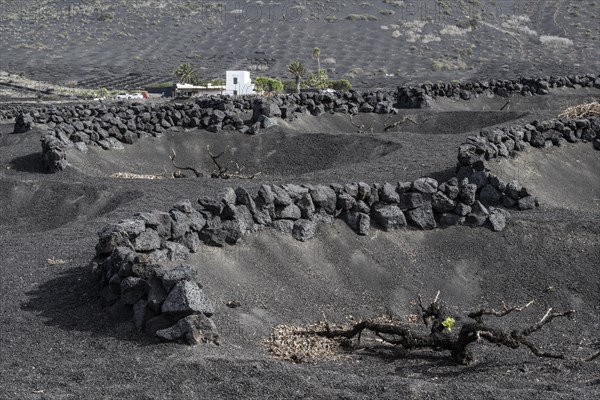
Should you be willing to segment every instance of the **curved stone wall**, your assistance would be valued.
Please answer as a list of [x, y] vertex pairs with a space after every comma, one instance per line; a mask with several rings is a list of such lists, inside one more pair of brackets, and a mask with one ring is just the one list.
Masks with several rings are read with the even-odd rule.
[[508, 209], [526, 210], [538, 206], [537, 198], [517, 181], [506, 182], [490, 173], [485, 161], [498, 157], [510, 157], [529, 146], [542, 147], [594, 140], [599, 141], [600, 119], [590, 119], [535, 121], [527, 125], [481, 131], [479, 135], [470, 137], [459, 148], [456, 176], [442, 183], [430, 178], [421, 178], [412, 182], [358, 183], [323, 185], [262, 185], [255, 194], [242, 187], [225, 189], [214, 197], [202, 197], [193, 203], [188, 200], [180, 201], [167, 212], [153, 211], [136, 214], [133, 218], [109, 225], [100, 232], [92, 267], [94, 277], [101, 288], [102, 300], [110, 313], [132, 317], [137, 328], [166, 341], [181, 340], [191, 343], [219, 341], [216, 329], [210, 318], [214, 312], [214, 306], [204, 293], [193, 266], [185, 264], [187, 257], [198, 250], [201, 243], [211, 246], [235, 245], [246, 234], [269, 228], [291, 235], [301, 242], [314, 237], [318, 223], [333, 223], [336, 218], [343, 219], [358, 235], [368, 235], [371, 229], [393, 230], [407, 228], [426, 230], [455, 225], [486, 226], [495, 231], [503, 231], [510, 216]]

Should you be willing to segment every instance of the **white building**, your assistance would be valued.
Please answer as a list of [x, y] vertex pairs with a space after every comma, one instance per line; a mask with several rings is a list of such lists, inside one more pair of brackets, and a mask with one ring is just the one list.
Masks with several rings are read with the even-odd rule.
[[226, 89], [225, 94], [230, 95], [245, 95], [256, 94], [254, 84], [251, 83], [250, 72], [248, 71], [226, 71]]

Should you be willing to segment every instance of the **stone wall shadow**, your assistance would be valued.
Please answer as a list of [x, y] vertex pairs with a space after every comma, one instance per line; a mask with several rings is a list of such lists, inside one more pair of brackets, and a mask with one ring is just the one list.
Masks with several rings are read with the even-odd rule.
[[40, 152], [38, 153], [34, 153], [27, 155], [14, 158], [10, 161], [10, 165], [12, 169], [20, 172], [37, 173], [47, 173], [43, 167], [42, 158], [42, 153]]
[[67, 331], [91, 332], [93, 336], [106, 337], [111, 337], [126, 341], [133, 341], [139, 344], [149, 344], [157, 342], [135, 330], [131, 319], [121, 322], [111, 320], [101, 307], [99, 293], [96, 285], [90, 279], [88, 266], [79, 266], [63, 272], [58, 276], [40, 285], [35, 289], [26, 293], [31, 298], [21, 305], [22, 309], [30, 312], [34, 312], [44, 320], [44, 324], [48, 326], [55, 326]]

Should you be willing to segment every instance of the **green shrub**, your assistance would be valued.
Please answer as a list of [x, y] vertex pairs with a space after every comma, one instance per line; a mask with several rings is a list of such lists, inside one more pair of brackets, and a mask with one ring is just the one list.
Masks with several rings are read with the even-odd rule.
[[352, 85], [348, 80], [342, 79], [340, 80], [335, 80], [329, 81], [329, 88], [333, 89], [340, 92], [344, 92], [349, 90], [352, 89]]
[[279, 92], [283, 91], [284, 87], [283, 82], [278, 79], [274, 78], [266, 77], [257, 77], [254, 82], [256, 90], [260, 92], [262, 91], [267, 92]]

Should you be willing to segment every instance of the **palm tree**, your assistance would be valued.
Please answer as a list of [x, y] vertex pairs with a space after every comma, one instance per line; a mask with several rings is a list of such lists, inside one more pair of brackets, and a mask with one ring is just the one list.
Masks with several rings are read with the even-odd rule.
[[316, 47], [313, 49], [312, 56], [314, 57], [312, 58], [317, 60], [317, 75], [320, 75], [320, 52], [321, 52], [320, 48]]
[[179, 66], [174, 72], [174, 73], [178, 80], [178, 83], [187, 84], [196, 84], [199, 80], [196, 72], [192, 66], [188, 63], [184, 63]]
[[295, 77], [296, 89], [296, 90], [299, 95], [300, 91], [300, 79], [306, 75], [306, 70], [304, 66], [303, 66], [301, 62], [296, 60], [291, 63], [287, 66], [287, 70]]

